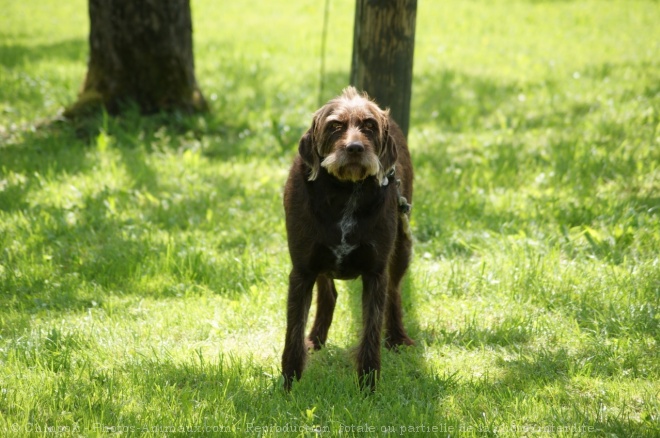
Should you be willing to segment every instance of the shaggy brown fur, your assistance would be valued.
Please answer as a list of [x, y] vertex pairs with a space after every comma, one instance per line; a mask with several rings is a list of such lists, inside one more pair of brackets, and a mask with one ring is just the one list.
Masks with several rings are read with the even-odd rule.
[[[326, 341], [332, 320], [337, 294], [333, 279], [350, 279], [361, 276], [363, 285], [362, 300], [363, 328], [356, 356], [361, 385], [374, 389], [380, 369], [381, 330], [385, 325], [385, 346], [414, 345], [403, 327], [400, 284], [410, 261], [412, 243], [408, 228], [408, 218], [413, 189], [413, 171], [405, 138], [387, 110], [382, 110], [366, 96], [349, 87], [315, 113], [311, 127], [300, 140], [299, 153], [293, 164], [284, 190], [284, 202], [289, 249], [293, 267], [289, 279], [286, 335], [282, 363], [285, 389], [289, 390], [294, 379], [301, 377], [309, 348], [320, 349]], [[318, 292], [316, 317], [309, 336], [305, 338], [305, 328], [311, 303], [314, 283]]]

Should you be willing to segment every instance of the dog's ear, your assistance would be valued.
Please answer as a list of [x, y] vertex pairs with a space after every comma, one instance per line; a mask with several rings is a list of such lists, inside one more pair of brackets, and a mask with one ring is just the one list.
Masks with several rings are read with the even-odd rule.
[[315, 137], [314, 133], [315, 127], [314, 123], [311, 128], [303, 135], [299, 142], [298, 152], [304, 162], [310, 169], [310, 173], [308, 179], [310, 182], [317, 178], [320, 167], [320, 160], [315, 145]]
[[384, 128], [381, 143], [381, 149], [379, 155], [379, 159], [381, 166], [381, 171], [384, 175], [378, 175], [381, 180], [395, 164], [398, 158], [398, 154], [396, 140], [392, 134], [391, 122], [388, 118], [386, 113], [383, 124]]

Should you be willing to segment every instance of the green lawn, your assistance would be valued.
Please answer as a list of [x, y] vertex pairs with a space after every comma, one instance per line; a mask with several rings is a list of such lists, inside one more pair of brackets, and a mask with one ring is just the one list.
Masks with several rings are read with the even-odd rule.
[[316, 435], [497, 436], [660, 436], [660, 4], [656, 1], [512, 1], [419, 1], [410, 140], [417, 178], [412, 223], [416, 252], [404, 289], [405, 324], [418, 345], [396, 354], [384, 351], [382, 379], [375, 395], [360, 394], [351, 357], [360, 326], [360, 282], [339, 282], [339, 302], [327, 348], [313, 355], [302, 379], [288, 395], [282, 391], [279, 365], [284, 336], [286, 288], [290, 269], [280, 196], [288, 167], [320, 97], [327, 99], [345, 87], [350, 63], [354, 1], [331, 1], [324, 92], [318, 96], [323, 2], [312, 0], [235, 2], [193, 1], [197, 78], [213, 110], [206, 116], [102, 117], [76, 124], [44, 122], [74, 100], [86, 69], [88, 23], [86, 1], [0, 1], [0, 435], [89, 435], [237, 434], [247, 436]]

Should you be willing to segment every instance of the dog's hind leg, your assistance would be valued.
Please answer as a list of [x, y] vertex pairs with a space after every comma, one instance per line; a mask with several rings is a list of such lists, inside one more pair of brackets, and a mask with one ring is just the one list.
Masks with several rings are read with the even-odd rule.
[[385, 344], [388, 349], [391, 349], [401, 345], [415, 345], [414, 341], [408, 337], [403, 325], [402, 316], [401, 287], [401, 282], [405, 274], [409, 264], [411, 256], [411, 247], [412, 243], [404, 224], [400, 222], [395, 249], [389, 264], [389, 273], [388, 292], [385, 328]]
[[307, 339], [308, 347], [317, 350], [321, 349], [327, 340], [328, 332], [332, 322], [336, 301], [338, 295], [334, 283], [332, 279], [321, 274], [316, 280], [317, 290], [317, 305], [314, 323]]
[[312, 299], [312, 291], [315, 279], [315, 275], [305, 275], [293, 269], [289, 277], [289, 288], [287, 304], [287, 324], [284, 351], [282, 358], [282, 374], [284, 378], [284, 387], [286, 391], [290, 390], [293, 380], [300, 378], [303, 371], [307, 355], [307, 349], [305, 343], [305, 329], [311, 303]]

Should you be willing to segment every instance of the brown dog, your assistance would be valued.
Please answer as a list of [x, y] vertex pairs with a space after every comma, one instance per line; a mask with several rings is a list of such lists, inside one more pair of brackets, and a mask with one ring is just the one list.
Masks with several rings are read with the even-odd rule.
[[[385, 321], [385, 340], [387, 348], [415, 344], [406, 333], [402, 323], [400, 284], [410, 261], [412, 243], [408, 228], [413, 176], [411, 161], [405, 138], [387, 110], [382, 110], [365, 96], [350, 87], [315, 113], [311, 127], [303, 136], [285, 187], [284, 202], [289, 249], [293, 267], [289, 279], [286, 334], [282, 365], [285, 389], [289, 390], [294, 379], [301, 378], [308, 348], [319, 349], [325, 343], [332, 320], [337, 294], [333, 279], [351, 279], [361, 276], [363, 285], [362, 299], [363, 329], [357, 353], [357, 364], [361, 385], [374, 389], [380, 369], [381, 330]], [[307, 340], [304, 333], [312, 298], [312, 290], [316, 282], [318, 293], [316, 318]]]

